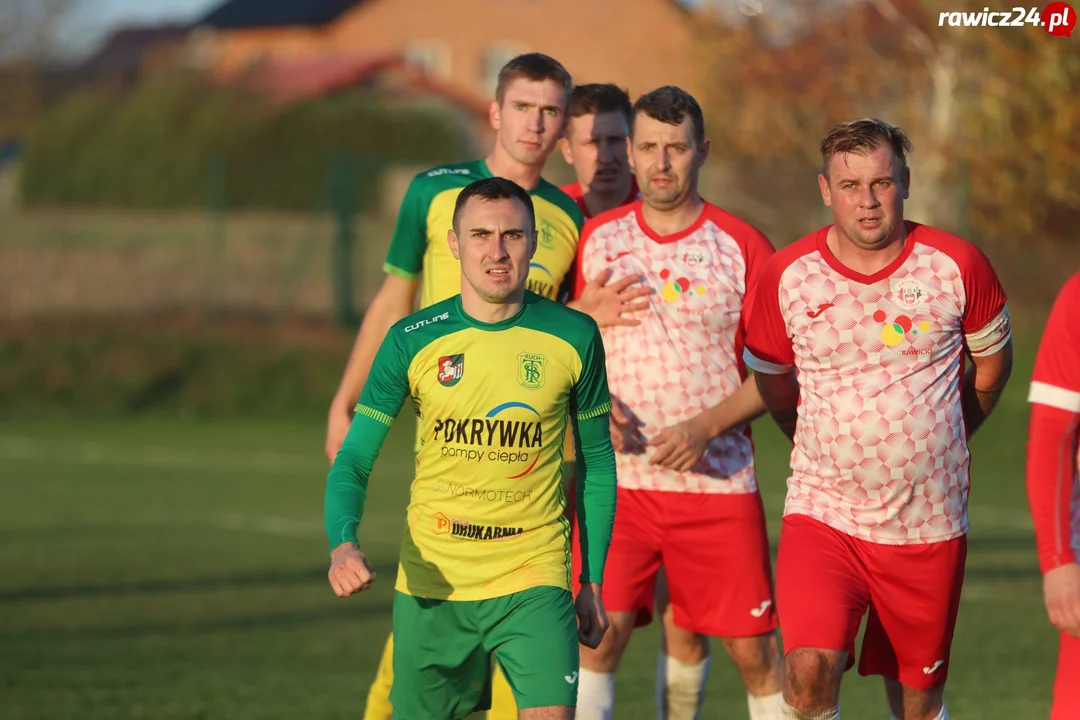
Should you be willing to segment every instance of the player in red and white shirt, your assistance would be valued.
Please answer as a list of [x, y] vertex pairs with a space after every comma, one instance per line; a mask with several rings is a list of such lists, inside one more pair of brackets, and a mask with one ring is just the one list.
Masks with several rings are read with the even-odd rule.
[[785, 718], [838, 719], [841, 675], [854, 664], [854, 642], [863, 615], [869, 610], [858, 673], [884, 676], [890, 710], [894, 718], [925, 720], [948, 718], [942, 699], [965, 564], [970, 458], [967, 441], [994, 408], [1011, 370], [1012, 346], [1006, 296], [987, 258], [973, 245], [953, 235], [903, 218], [910, 177], [905, 158], [911, 144], [901, 130], [867, 117], [838, 125], [822, 142], [823, 173], [818, 180], [835, 222], [780, 250], [767, 264], [757, 291], [744, 353], [772, 416], [794, 444], [777, 564], [777, 599], [786, 650]]
[[631, 101], [626, 91], [612, 83], [596, 83], [575, 86], [568, 107], [566, 129], [559, 145], [564, 159], [575, 171], [576, 181], [561, 187], [578, 205], [587, 220], [603, 212], [633, 201], [640, 196], [635, 178], [628, 165], [627, 142], [632, 114]]
[[608, 720], [614, 712], [614, 674], [634, 627], [650, 623], [658, 571], [663, 566], [671, 599], [663, 614], [665, 650], [658, 666], [659, 717], [697, 717], [709, 668], [708, 636], [721, 637], [746, 684], [752, 720], [779, 719], [782, 675], [766, 524], [756, 480], [749, 421], [765, 412], [764, 404], [741, 359], [746, 304], [752, 298], [758, 274], [774, 250], [767, 238], [749, 224], [700, 198], [697, 177], [709, 151], [701, 110], [694, 98], [678, 88], [664, 87], [642, 96], [634, 106], [630, 157], [643, 197], [633, 203], [601, 214], [586, 224], [579, 247], [577, 286], [605, 271], [642, 277], [654, 290], [638, 325], [613, 325], [602, 330], [615, 420], [613, 430], [619, 488], [618, 506], [603, 584], [603, 600], [611, 625], [599, 649], [582, 648], [577, 717], [581, 720]]
[[1080, 555], [1080, 382], [1080, 273], [1075, 273], [1061, 290], [1049, 317], [1037, 355], [1029, 396], [1032, 407], [1029, 429], [1027, 472], [1027, 491], [1034, 522], [1040, 567], [1044, 575], [1044, 597], [1050, 621], [1060, 632], [1060, 646], [1051, 720], [1080, 719], [1080, 566], [1076, 563]]

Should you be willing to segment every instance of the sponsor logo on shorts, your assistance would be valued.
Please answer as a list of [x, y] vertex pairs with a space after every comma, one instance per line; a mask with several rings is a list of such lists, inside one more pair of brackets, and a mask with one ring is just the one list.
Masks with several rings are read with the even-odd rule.
[[761, 603], [759, 607], [756, 607], [750, 610], [750, 613], [753, 617], [758, 618], [762, 617], [766, 613], [767, 609], [771, 606], [772, 600], [767, 599]]
[[924, 667], [923, 670], [924, 674], [931, 675], [944, 665], [944, 660], [936, 660], [934, 664], [928, 667]]
[[477, 541], [498, 540], [512, 538], [523, 533], [523, 528], [492, 526], [476, 524], [469, 521], [456, 518], [449, 518], [449, 527], [445, 525], [446, 516], [440, 512], [435, 515], [436, 525], [435, 534], [444, 535], [449, 531], [450, 537]]
[[439, 493], [472, 501], [505, 504], [513, 504], [531, 501], [531, 493], [518, 490], [494, 489], [478, 489], [438, 478], [434, 484], [434, 490]]
[[564, 680], [569, 684], [575, 684], [579, 676], [579, 671], [575, 671], [570, 675], [564, 676]]

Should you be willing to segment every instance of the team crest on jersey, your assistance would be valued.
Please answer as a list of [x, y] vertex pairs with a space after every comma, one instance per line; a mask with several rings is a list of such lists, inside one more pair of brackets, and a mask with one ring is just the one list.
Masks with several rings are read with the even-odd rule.
[[523, 352], [518, 355], [518, 382], [523, 388], [531, 390], [539, 389], [544, 386], [546, 379], [546, 357], [541, 354]]
[[538, 234], [538, 244], [547, 249], [554, 249], [555, 245], [555, 240], [554, 231], [550, 224], [544, 220], [539, 223]]
[[926, 289], [919, 281], [909, 278], [901, 281], [894, 286], [894, 299], [897, 304], [908, 310], [913, 310], [928, 301], [928, 294]]
[[697, 250], [692, 250], [683, 254], [682, 260], [685, 265], [691, 268], [695, 268], [705, 263], [706, 259], [704, 252]]
[[464, 362], [464, 354], [455, 354], [457, 355], [444, 356], [439, 358], [437, 368], [437, 377], [440, 384], [446, 387], [451, 387], [457, 384], [463, 376]]

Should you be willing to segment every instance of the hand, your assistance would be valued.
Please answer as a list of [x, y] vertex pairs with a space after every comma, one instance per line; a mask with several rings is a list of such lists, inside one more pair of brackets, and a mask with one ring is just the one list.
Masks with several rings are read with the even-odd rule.
[[356, 545], [352, 543], [344, 543], [333, 550], [331, 556], [332, 563], [328, 574], [329, 580], [337, 597], [347, 597], [371, 587], [375, 579], [376, 574], [369, 563], [365, 555], [361, 553]]
[[579, 628], [579, 642], [589, 648], [596, 649], [600, 644], [609, 626], [609, 622], [602, 601], [600, 584], [594, 583], [583, 584], [575, 601], [575, 609], [577, 616]]
[[609, 421], [613, 448], [618, 453], [629, 453], [632, 443], [630, 436], [632, 431], [630, 418], [623, 409], [621, 403], [612, 397], [612, 406], [609, 416]]
[[1068, 563], [1046, 573], [1044, 577], [1044, 598], [1050, 622], [1056, 628], [1074, 637], [1080, 638], [1080, 564]]
[[629, 326], [639, 326], [639, 321], [622, 317], [623, 313], [638, 312], [648, 309], [649, 305], [647, 301], [633, 302], [652, 293], [653, 289], [643, 286], [631, 287], [640, 281], [640, 276], [627, 276], [612, 285], [606, 285], [613, 273], [612, 268], [606, 268], [585, 285], [579, 298], [576, 302], [577, 309], [591, 316], [601, 328], [618, 325]]
[[323, 451], [332, 465], [342, 444], [350, 428], [352, 421], [348, 408], [341, 406], [336, 402], [331, 405], [328, 420], [327, 435]]
[[702, 458], [712, 437], [698, 416], [661, 430], [656, 436], [648, 441], [648, 445], [657, 449], [650, 459], [650, 465], [657, 465], [678, 471], [688, 471]]

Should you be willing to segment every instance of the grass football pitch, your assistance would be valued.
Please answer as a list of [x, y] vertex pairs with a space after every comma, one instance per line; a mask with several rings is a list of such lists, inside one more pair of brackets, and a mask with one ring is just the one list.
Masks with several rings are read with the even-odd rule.
[[[411, 465], [411, 420], [393, 429], [373, 475], [361, 539], [380, 576], [373, 590], [345, 601], [335, 597], [326, 581], [326, 550], [320, 516], [325, 474], [321, 421], [269, 422], [152, 420], [92, 421], [0, 422], [0, 716], [7, 720], [41, 718], [358, 718], [390, 625], [390, 601]], [[946, 698], [954, 719], [1047, 718], [1057, 648], [1056, 634], [1046, 621], [1024, 490], [1025, 396], [1031, 358], [1019, 352], [1014, 378], [994, 417], [974, 440], [969, 561]], [[658, 636], [655, 625], [636, 634], [617, 678], [617, 718], [654, 718], [653, 682]], [[787, 450], [767, 418], [755, 426], [759, 472], [774, 545], [783, 500]], [[717, 643], [702, 718], [746, 718], [745, 697], [734, 670]], [[845, 718], [887, 718], [881, 680], [846, 674], [841, 702]]]

